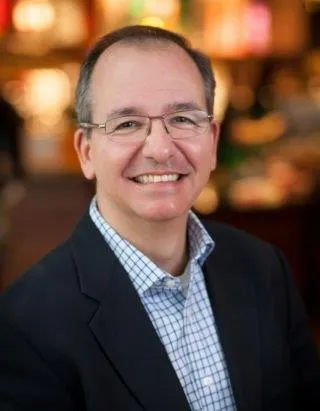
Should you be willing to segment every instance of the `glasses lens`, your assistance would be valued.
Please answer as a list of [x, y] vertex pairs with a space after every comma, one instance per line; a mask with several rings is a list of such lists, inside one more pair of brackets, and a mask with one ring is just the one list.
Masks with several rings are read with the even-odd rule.
[[121, 141], [132, 140], [136, 141], [145, 139], [147, 132], [149, 128], [149, 120], [147, 117], [139, 116], [125, 116], [121, 117], [115, 118], [107, 120], [105, 128], [106, 133], [112, 140], [117, 141]]
[[182, 138], [195, 137], [204, 133], [208, 130], [210, 122], [207, 113], [197, 110], [190, 110], [188, 111], [182, 111], [176, 112], [171, 114], [166, 117], [166, 123], [172, 137], [177, 139]]

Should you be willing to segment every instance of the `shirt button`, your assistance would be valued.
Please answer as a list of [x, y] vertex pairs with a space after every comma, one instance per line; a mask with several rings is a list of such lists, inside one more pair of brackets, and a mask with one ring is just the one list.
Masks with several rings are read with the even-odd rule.
[[207, 387], [208, 387], [212, 386], [214, 382], [212, 377], [210, 376], [206, 376], [208, 377], [204, 377], [203, 380], [203, 385]]

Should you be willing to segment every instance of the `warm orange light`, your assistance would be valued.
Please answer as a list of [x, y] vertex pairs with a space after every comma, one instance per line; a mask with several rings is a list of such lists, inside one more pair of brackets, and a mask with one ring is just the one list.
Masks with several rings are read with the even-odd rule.
[[129, 6], [129, 0], [98, 0], [98, 3], [101, 3], [101, 7], [103, 7], [107, 11], [113, 13], [120, 13], [122, 14], [127, 11], [127, 10]]
[[146, 2], [144, 10], [145, 14], [153, 15], [165, 19], [165, 18], [169, 18], [178, 14], [180, 6], [178, 1], [176, 0], [150, 0]]
[[53, 6], [49, 0], [20, 0], [16, 5], [13, 11], [13, 23], [17, 31], [29, 31], [40, 32], [45, 31], [49, 29], [53, 26], [55, 19], [55, 10]]
[[193, 207], [198, 213], [202, 214], [207, 215], [214, 212], [217, 208], [219, 204], [219, 196], [216, 187], [210, 184], [211, 185], [207, 184], [203, 189], [195, 201], [193, 205]]
[[143, 18], [140, 23], [142, 25], [146, 25], [163, 28], [165, 27], [165, 23], [161, 18], [153, 16], [149, 16]]
[[231, 84], [231, 79], [229, 71], [227, 70], [227, 66], [220, 62], [219, 63], [215, 62], [213, 65], [214, 73], [215, 71], [216, 84], [214, 110], [214, 117], [218, 122], [222, 122], [226, 111], [229, 100], [229, 96]]
[[87, 25], [85, 16], [84, 7], [79, 4], [74, 3], [69, 1], [64, 1], [56, 4], [56, 15], [57, 17], [55, 26], [52, 34], [55, 45], [64, 47], [71, 46], [79, 44], [85, 40], [87, 36]]
[[27, 76], [25, 86], [26, 86], [25, 103], [27, 110], [31, 115], [40, 116], [55, 116], [61, 114], [70, 102], [71, 96], [70, 84], [68, 76], [61, 70], [55, 69], [40, 69], [38, 70], [32, 70]]
[[245, 53], [245, 30], [243, 22], [243, 16], [246, 3], [242, 0], [218, 0], [211, 2], [206, 2], [204, 20], [204, 45], [208, 53], [213, 56], [217, 56], [225, 58], [237, 58], [242, 57]]

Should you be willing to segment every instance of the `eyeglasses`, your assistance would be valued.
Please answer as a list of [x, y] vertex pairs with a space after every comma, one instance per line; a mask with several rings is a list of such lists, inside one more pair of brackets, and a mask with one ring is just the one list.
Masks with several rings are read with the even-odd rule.
[[99, 124], [87, 122], [80, 122], [79, 127], [86, 129], [93, 129], [97, 128], [103, 130], [110, 140], [117, 142], [136, 142], [145, 140], [151, 132], [152, 124], [152, 120], [161, 120], [166, 131], [173, 139], [180, 139], [195, 138], [208, 132], [213, 116], [208, 114], [204, 111], [200, 110], [186, 110], [184, 111], [178, 111], [161, 116], [128, 115], [109, 119], [104, 123]]

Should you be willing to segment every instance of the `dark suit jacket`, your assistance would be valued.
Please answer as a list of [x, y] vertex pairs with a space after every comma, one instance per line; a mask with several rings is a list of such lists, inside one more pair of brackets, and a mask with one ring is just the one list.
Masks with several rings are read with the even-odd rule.
[[[190, 408], [170, 361], [126, 273], [86, 213], [69, 239], [43, 259], [6, 291], [0, 301], [0, 410], [69, 411], [73, 410], [108, 411], [186, 411]], [[222, 346], [224, 351], [238, 411], [279, 410], [320, 410], [320, 386], [319, 369], [315, 352], [309, 340], [305, 315], [283, 259], [272, 247], [237, 230], [216, 224], [206, 226], [217, 244], [205, 265], [205, 276]]]

